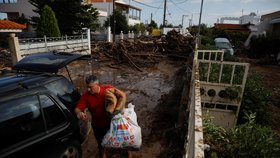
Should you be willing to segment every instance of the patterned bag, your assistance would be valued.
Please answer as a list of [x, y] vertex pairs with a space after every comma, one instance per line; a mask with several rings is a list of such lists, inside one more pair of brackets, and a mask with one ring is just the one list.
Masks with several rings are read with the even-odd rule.
[[138, 126], [136, 113], [135, 113], [133, 104], [129, 103], [128, 108], [126, 108], [120, 113], [116, 115], [112, 118], [111, 123], [110, 129], [104, 137], [102, 142], [102, 146], [107, 148], [124, 149], [135, 150], [139, 150], [142, 143], [142, 139], [141, 130], [140, 126]]

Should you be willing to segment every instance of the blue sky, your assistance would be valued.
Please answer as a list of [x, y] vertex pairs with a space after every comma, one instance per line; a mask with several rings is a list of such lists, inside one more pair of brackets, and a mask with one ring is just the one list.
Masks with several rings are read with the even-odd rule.
[[[201, 23], [205, 23], [209, 26], [213, 26], [219, 18], [224, 17], [239, 17], [243, 15], [247, 15], [253, 12], [259, 16], [276, 11], [280, 11], [280, 0], [204, 0], [202, 14]], [[184, 27], [189, 27], [189, 21], [193, 16], [193, 25], [197, 25], [199, 21], [199, 15], [201, 3], [201, 0], [167, 0], [166, 20], [174, 26], [178, 25], [182, 23], [182, 16], [183, 18], [183, 23]], [[130, 4], [134, 6], [142, 9], [141, 16], [141, 21], [144, 23], [150, 23], [151, 15], [152, 14], [153, 19], [158, 25], [162, 24], [163, 20], [164, 0], [130, 0]], [[129, 0], [125, 1], [129, 3]], [[141, 3], [134, 2], [136, 1]]]

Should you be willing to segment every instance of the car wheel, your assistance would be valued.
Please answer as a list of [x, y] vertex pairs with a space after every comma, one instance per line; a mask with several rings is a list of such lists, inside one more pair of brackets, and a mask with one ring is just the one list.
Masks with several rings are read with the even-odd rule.
[[81, 158], [82, 156], [81, 148], [78, 144], [74, 143], [66, 147], [59, 157], [60, 158]]

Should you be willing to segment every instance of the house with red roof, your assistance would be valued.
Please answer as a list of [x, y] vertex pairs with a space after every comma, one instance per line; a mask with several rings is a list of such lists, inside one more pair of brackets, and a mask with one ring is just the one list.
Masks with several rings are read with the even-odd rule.
[[[1, 1], [0, 2], [0, 9], [1, 13], [5, 13], [8, 20], [12, 21], [16, 21], [19, 17], [23, 16], [27, 19], [25, 20], [29, 20], [34, 16], [38, 16], [38, 14], [32, 11], [37, 8], [30, 4], [28, 0], [3, 0]], [[23, 35], [21, 36], [29, 37], [35, 35], [35, 32], [33, 28], [27, 23], [24, 32], [18, 34], [18, 36]]]
[[8, 20], [0, 20], [0, 32], [6, 32], [11, 33], [22, 32], [23, 29], [26, 29], [26, 25], [19, 24]]
[[253, 24], [247, 23], [249, 24], [231, 24], [219, 23], [215, 23], [214, 26], [214, 28], [225, 30], [229, 31], [240, 32], [249, 33], [250, 31], [249, 27]]
[[[2, 36], [4, 35], [4, 38], [1, 38], [1, 40], [8, 39], [7, 40], [9, 47], [9, 48], [12, 53], [12, 62], [15, 63], [19, 57], [20, 56], [17, 56], [15, 52], [18, 50], [19, 50], [18, 37], [15, 37], [15, 35], [17, 32], [21, 32], [24, 29], [26, 29], [26, 26], [21, 24], [16, 23], [8, 20], [0, 20], [0, 35]], [[8, 36], [6, 39], [6, 35], [8, 34]]]

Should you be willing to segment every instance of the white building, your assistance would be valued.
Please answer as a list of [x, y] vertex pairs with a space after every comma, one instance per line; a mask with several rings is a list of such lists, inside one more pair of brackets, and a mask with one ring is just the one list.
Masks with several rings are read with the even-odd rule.
[[[0, 12], [5, 14], [6, 12], [8, 19], [13, 21], [14, 20], [19, 18], [22, 14], [24, 15], [26, 19], [30, 20], [32, 16], [40, 16], [36, 13], [32, 11], [36, 9], [31, 3], [30, 5], [29, 0], [0, 0]], [[123, 15], [127, 18], [128, 25], [131, 25], [140, 24], [141, 13], [141, 9], [130, 5], [130, 2], [126, 3], [125, 1], [121, 0], [116, 0], [115, 3], [116, 9], [118, 9], [122, 10]], [[92, 4], [92, 7], [96, 8], [99, 12], [99, 21], [102, 27], [106, 19], [112, 14], [113, 10], [113, 0], [84, 0], [83, 4]], [[33, 28], [32, 27], [27, 25], [27, 29], [24, 33], [24, 36], [34, 36], [35, 32]]]
[[[128, 24], [128, 25], [132, 25], [132, 26], [136, 24], [140, 24], [141, 14], [141, 9], [131, 5], [129, 1], [128, 3], [122, 0], [116, 0], [115, 3], [115, 8], [121, 10], [123, 15], [126, 17]], [[92, 7], [97, 9], [99, 13], [99, 20], [101, 24], [102, 27], [104, 23], [111, 14], [112, 16], [113, 8], [113, 0], [84, 0], [84, 3], [87, 4], [92, 4]]]
[[[269, 13], [261, 16], [260, 20], [261, 20], [260, 22], [255, 25], [250, 27], [250, 30], [251, 32], [245, 43], [245, 46], [249, 46], [250, 40], [252, 36], [265, 35], [268, 33], [269, 34], [273, 36], [279, 37], [280, 35], [280, 11], [276, 11], [276, 12]], [[280, 58], [280, 54], [279, 52], [279, 56]]]
[[254, 13], [253, 12], [248, 15], [243, 15], [240, 17], [224, 17], [220, 18], [220, 21], [219, 18], [217, 23], [221, 23], [236, 24], [254, 24], [254, 25], [260, 22], [260, 18], [261, 20], [260, 16], [258, 16]]
[[251, 24], [255, 24], [259, 23], [261, 18], [259, 17], [261, 16], [258, 16], [254, 13], [253, 12], [248, 15], [244, 15], [239, 18], [239, 24], [246, 24], [250, 23]]

